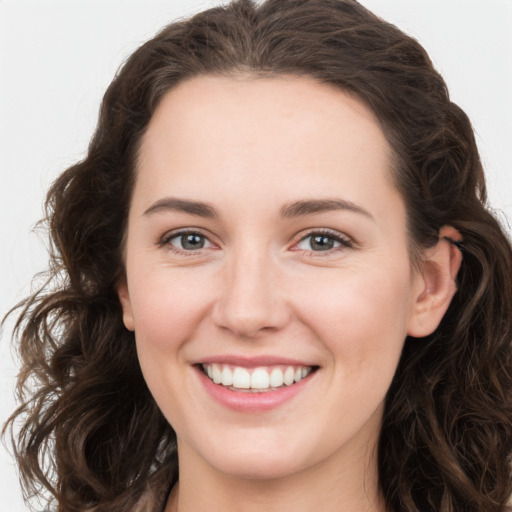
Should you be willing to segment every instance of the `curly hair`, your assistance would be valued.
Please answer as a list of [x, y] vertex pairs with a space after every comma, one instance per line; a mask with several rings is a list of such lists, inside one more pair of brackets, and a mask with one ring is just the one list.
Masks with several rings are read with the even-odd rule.
[[250, 0], [237, 0], [167, 26], [130, 56], [104, 95], [98, 125], [84, 160], [66, 170], [49, 189], [46, 204], [52, 262], [46, 284], [19, 305], [15, 334], [23, 364], [17, 388], [21, 404], [3, 429], [10, 429], [26, 496], [50, 493], [60, 512], [124, 512], [160, 510], [178, 475], [175, 433], [159, 410], [144, 381], [137, 359], [133, 333], [125, 329], [116, 288], [124, 273], [122, 251], [140, 141], [160, 100], [171, 88], [195, 76], [245, 73], [254, 76], [303, 75], [356, 95], [373, 111], [394, 152], [394, 180], [405, 201], [412, 258], [437, 242], [441, 226], [452, 225], [463, 236], [463, 262], [458, 277], [458, 291], [436, 332], [421, 340], [408, 338], [386, 401], [378, 452], [379, 482], [389, 510], [396, 512], [506, 512], [512, 489], [512, 250], [509, 240], [488, 207], [483, 172], [470, 122], [464, 112], [449, 99], [447, 88], [421, 45], [353, 0], [268, 0], [260, 4]]

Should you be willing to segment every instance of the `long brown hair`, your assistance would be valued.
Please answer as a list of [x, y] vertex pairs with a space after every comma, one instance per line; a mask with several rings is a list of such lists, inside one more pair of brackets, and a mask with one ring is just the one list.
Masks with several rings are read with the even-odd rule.
[[484, 177], [470, 122], [462, 110], [450, 100], [445, 83], [419, 43], [352, 0], [269, 0], [259, 5], [249, 0], [239, 0], [170, 25], [132, 54], [105, 93], [97, 129], [84, 160], [66, 170], [49, 189], [46, 205], [51, 248], [51, 264], [47, 284], [20, 305], [15, 333], [23, 363], [17, 386], [21, 405], [5, 428], [21, 420], [21, 428], [13, 428], [14, 447], [27, 496], [48, 489], [61, 512], [125, 512], [158, 510], [178, 476], [175, 433], [158, 409], [147, 388], [138, 365], [133, 334], [124, 328], [116, 286], [123, 274], [122, 249], [140, 139], [161, 98], [178, 83], [202, 74], [305, 75], [355, 94], [373, 110], [394, 152], [394, 177], [406, 203], [412, 256], [435, 243], [442, 225], [453, 225], [463, 236], [463, 262], [458, 278], [458, 291], [437, 331], [422, 340], [407, 338], [397, 372], [387, 397], [378, 455], [380, 485], [390, 510], [413, 512], [505, 512], [512, 487], [510, 459], [512, 451], [512, 248], [487, 205]]

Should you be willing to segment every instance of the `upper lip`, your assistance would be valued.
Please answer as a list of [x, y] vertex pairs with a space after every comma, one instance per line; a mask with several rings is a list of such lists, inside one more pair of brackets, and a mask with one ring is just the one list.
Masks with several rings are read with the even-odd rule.
[[254, 356], [253, 357], [233, 355], [218, 355], [216, 356], [211, 356], [200, 360], [195, 364], [227, 364], [235, 366], [251, 368], [276, 365], [302, 366], [311, 367], [316, 365], [312, 363], [292, 358], [268, 355]]

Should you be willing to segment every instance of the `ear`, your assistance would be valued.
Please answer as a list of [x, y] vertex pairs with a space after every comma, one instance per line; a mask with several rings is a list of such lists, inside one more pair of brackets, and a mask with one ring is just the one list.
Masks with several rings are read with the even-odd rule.
[[131, 331], [134, 331], [134, 322], [129, 292], [127, 283], [124, 277], [122, 281], [117, 288], [117, 293], [122, 307], [123, 313], [123, 322], [126, 328]]
[[426, 251], [423, 258], [422, 267], [418, 277], [418, 285], [415, 292], [415, 301], [412, 305], [412, 310], [409, 321], [408, 335], [415, 337], [424, 337], [435, 331], [447, 310], [453, 297], [457, 290], [456, 279], [462, 260], [462, 254], [460, 248], [455, 242], [460, 242], [462, 238], [459, 232], [451, 226], [445, 226], [440, 230], [438, 243]]

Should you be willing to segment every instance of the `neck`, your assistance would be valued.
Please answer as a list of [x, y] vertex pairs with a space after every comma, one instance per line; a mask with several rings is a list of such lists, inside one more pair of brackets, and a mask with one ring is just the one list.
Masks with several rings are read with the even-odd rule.
[[335, 457], [313, 467], [284, 477], [269, 479], [252, 479], [229, 475], [217, 471], [202, 460], [193, 460], [193, 454], [188, 452], [188, 448], [182, 446], [180, 454], [180, 480], [171, 493], [165, 512], [203, 512], [215, 510], [243, 512], [281, 512], [286, 509], [296, 512], [363, 512], [386, 512], [384, 501], [379, 490], [376, 459], [376, 450], [371, 450], [366, 459], [350, 460], [340, 466], [340, 457]]

